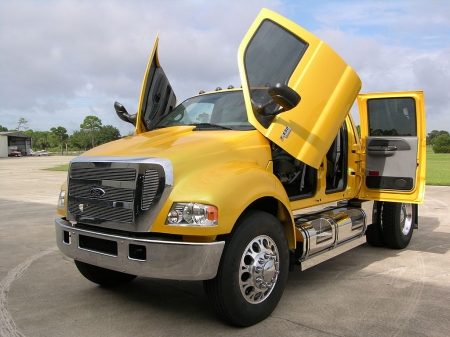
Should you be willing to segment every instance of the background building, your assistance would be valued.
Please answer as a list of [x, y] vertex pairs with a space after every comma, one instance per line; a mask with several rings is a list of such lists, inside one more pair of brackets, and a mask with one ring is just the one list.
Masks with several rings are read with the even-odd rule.
[[13, 151], [20, 151], [22, 156], [25, 156], [31, 153], [30, 152], [32, 142], [32, 138], [23, 133], [17, 132], [11, 131], [13, 132], [0, 132], [0, 157], [7, 157]]

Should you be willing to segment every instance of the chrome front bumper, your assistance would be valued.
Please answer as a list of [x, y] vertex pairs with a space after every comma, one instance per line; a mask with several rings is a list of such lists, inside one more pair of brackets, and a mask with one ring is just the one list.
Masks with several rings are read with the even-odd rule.
[[73, 259], [101, 267], [134, 275], [163, 279], [188, 280], [206, 280], [216, 277], [218, 267], [225, 242], [196, 243], [156, 240], [115, 235], [76, 228], [68, 221], [59, 217], [55, 222], [56, 238], [58, 247], [63, 254]]

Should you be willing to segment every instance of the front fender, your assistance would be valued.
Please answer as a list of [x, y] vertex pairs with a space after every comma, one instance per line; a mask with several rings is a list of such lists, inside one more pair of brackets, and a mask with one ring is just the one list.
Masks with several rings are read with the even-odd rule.
[[[225, 234], [230, 233], [237, 219], [250, 204], [259, 199], [266, 197], [271, 197], [282, 203], [285, 209], [289, 210], [289, 200], [284, 189], [278, 179], [270, 172], [251, 162], [229, 162], [197, 173], [184, 180], [177, 183], [162, 210], [167, 215], [170, 208], [174, 202], [195, 202], [214, 205], [219, 209], [219, 222], [217, 227], [192, 227], [170, 226], [164, 224], [165, 220], [154, 224], [152, 231], [186, 235], [205, 236]], [[292, 215], [290, 215], [290, 219], [293, 227]], [[283, 215], [286, 219], [286, 211]]]

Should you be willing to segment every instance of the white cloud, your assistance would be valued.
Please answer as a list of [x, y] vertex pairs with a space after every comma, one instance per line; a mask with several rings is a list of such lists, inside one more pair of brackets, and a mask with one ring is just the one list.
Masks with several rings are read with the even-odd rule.
[[[237, 79], [236, 51], [241, 38], [260, 9], [267, 5], [276, 9], [278, 2], [268, 1], [221, 1], [217, 2], [203, 1], [135, 1], [131, 2], [115, 1], [34, 1], [0, 2], [0, 46], [2, 50], [0, 68], [0, 111], [2, 115], [2, 124], [12, 128], [22, 115], [28, 119], [30, 128], [47, 130], [57, 122], [64, 123], [66, 118], [59, 118], [63, 113], [81, 122], [85, 115], [71, 106], [84, 105], [90, 113], [103, 114], [109, 122], [122, 130], [127, 127], [114, 114], [113, 103], [117, 100], [127, 104], [130, 112], [136, 109], [143, 74], [157, 31], [160, 30], [160, 59], [179, 98], [183, 99], [196, 93], [201, 89], [209, 90]], [[39, 123], [33, 118], [40, 114]]]
[[[445, 1], [391, 1], [347, 2], [340, 4], [339, 11], [324, 11], [328, 14], [318, 14], [317, 19], [321, 22], [320, 27], [314, 33], [329, 44], [357, 71], [363, 82], [362, 92], [374, 92], [420, 90], [424, 91], [427, 114], [427, 130], [440, 129], [450, 130], [450, 96], [447, 91], [450, 86], [450, 61], [448, 57], [450, 46], [448, 38], [450, 31], [450, 3]], [[354, 116], [356, 110], [352, 108]]]

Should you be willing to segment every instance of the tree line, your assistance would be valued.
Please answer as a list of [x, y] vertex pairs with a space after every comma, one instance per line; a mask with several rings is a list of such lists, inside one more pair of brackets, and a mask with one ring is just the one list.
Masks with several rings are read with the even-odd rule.
[[101, 119], [95, 116], [86, 116], [79, 130], [75, 131], [69, 136], [65, 127], [61, 126], [53, 127], [48, 131], [34, 131], [26, 126], [28, 122], [24, 117], [19, 119], [17, 127], [9, 130], [0, 124], [0, 132], [13, 131], [17, 131], [32, 137], [32, 146], [33, 150], [44, 150], [54, 152], [60, 151], [62, 155], [64, 151], [85, 151], [102, 144], [122, 138], [118, 129], [111, 125], [102, 125]]
[[[50, 131], [33, 131], [26, 126], [27, 122], [24, 118], [20, 118], [16, 129], [10, 130], [0, 124], [0, 132], [9, 131], [19, 131], [33, 138], [32, 146], [34, 150], [49, 150], [54, 151], [59, 149], [63, 155], [63, 149], [75, 151], [85, 151], [99, 145], [121, 138], [119, 130], [111, 125], [103, 125], [100, 119], [95, 116], [86, 116], [82, 124], [80, 124], [80, 130], [75, 131], [70, 137], [67, 133], [67, 129], [61, 126], [51, 128]], [[443, 130], [432, 130], [427, 136], [426, 141], [428, 145], [432, 146], [434, 153], [450, 153], [450, 132]], [[358, 135], [360, 135], [360, 125], [357, 126]]]

